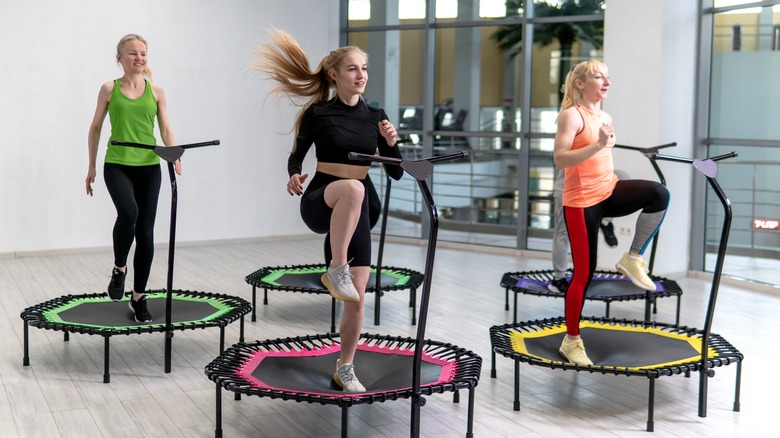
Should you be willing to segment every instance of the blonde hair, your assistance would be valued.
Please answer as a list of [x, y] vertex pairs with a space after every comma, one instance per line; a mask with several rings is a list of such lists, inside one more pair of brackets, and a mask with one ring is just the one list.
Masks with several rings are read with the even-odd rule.
[[311, 71], [309, 59], [296, 40], [288, 33], [279, 29], [273, 29], [269, 31], [272, 42], [263, 44], [253, 52], [260, 60], [252, 64], [252, 69], [264, 74], [277, 84], [268, 94], [276, 94], [280, 93], [286, 95], [292, 103], [302, 108], [297, 117], [294, 128], [297, 139], [302, 118], [306, 110], [312, 105], [330, 100], [336, 85], [329, 75], [329, 71], [335, 71], [344, 57], [351, 53], [359, 52], [367, 61], [368, 57], [363, 50], [355, 46], [349, 46], [341, 47], [332, 51], [322, 59], [315, 70]]
[[580, 90], [574, 84], [575, 80], [586, 81], [586, 74], [595, 74], [599, 72], [607, 74], [608, 70], [606, 64], [600, 61], [594, 60], [580, 62], [574, 66], [567, 75], [563, 88], [563, 96], [560, 110], [561, 112], [575, 105], [581, 101], [582, 97]]
[[[144, 38], [137, 34], [127, 34], [121, 38], [117, 46], [117, 52], [116, 56], [118, 62], [123, 53], [124, 48], [126, 44], [130, 41], [136, 40], [142, 43], [148, 48], [148, 43]], [[147, 64], [144, 68], [144, 73], [149, 80], [152, 81], [152, 72]]]

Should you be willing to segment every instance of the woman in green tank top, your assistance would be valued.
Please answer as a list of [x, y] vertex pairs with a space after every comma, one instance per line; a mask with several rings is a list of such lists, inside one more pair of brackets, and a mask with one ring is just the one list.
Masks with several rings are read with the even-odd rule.
[[[150, 322], [152, 318], [148, 310], [144, 294], [150, 271], [154, 252], [154, 239], [153, 235], [161, 178], [159, 158], [152, 150], [111, 145], [111, 140], [116, 140], [146, 144], [156, 144], [154, 133], [154, 119], [156, 118], [164, 145], [175, 145], [175, 139], [169, 123], [165, 94], [162, 87], [151, 82], [151, 73], [147, 65], [147, 43], [140, 35], [128, 34], [122, 38], [117, 46], [116, 59], [125, 72], [121, 78], [103, 84], [99, 92], [96, 110], [88, 134], [89, 165], [86, 180], [86, 193], [92, 197], [95, 178], [98, 146], [105, 116], [110, 115], [111, 132], [104, 161], [104, 177], [108, 191], [117, 210], [117, 218], [113, 228], [114, 267], [107, 290], [108, 295], [117, 302], [125, 296], [124, 285], [127, 269], [127, 260], [133, 241], [137, 244], [133, 261], [134, 275], [134, 285], [129, 305], [137, 322]], [[176, 172], [181, 175], [181, 166], [178, 160], [174, 163]]]

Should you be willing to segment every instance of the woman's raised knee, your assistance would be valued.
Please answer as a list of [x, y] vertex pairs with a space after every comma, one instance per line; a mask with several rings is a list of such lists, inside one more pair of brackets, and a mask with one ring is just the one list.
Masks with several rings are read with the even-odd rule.
[[333, 205], [337, 202], [347, 202], [351, 204], [361, 205], [365, 194], [365, 187], [361, 181], [354, 179], [344, 179], [329, 184], [325, 191], [325, 200], [329, 205]]

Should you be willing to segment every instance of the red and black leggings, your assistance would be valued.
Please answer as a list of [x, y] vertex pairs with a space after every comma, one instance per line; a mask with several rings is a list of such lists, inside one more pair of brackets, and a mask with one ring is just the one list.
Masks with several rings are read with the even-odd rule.
[[565, 316], [568, 335], [575, 336], [579, 335], [579, 327], [586, 290], [590, 284], [597, 265], [597, 256], [599, 225], [603, 217], [622, 217], [641, 210], [636, 226], [636, 231], [631, 247], [631, 251], [643, 254], [648, 244], [655, 235], [663, 219], [669, 200], [669, 194], [666, 188], [660, 183], [644, 180], [619, 180], [611, 196], [595, 205], [586, 208], [564, 206], [564, 214], [570, 242], [573, 265], [573, 275], [566, 294], [565, 305]]

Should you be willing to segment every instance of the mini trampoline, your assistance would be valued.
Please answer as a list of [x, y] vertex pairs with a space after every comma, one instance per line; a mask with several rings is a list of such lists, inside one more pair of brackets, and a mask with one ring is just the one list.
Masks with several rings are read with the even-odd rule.
[[[682, 291], [678, 284], [672, 280], [651, 275], [652, 279], [656, 285], [656, 291], [646, 291], [634, 285], [623, 275], [614, 271], [596, 271], [583, 299], [593, 301], [601, 301], [605, 303], [605, 317], [610, 318], [610, 303], [615, 302], [645, 300], [645, 321], [651, 321], [651, 313], [657, 313], [657, 299], [673, 296], [677, 298], [676, 309], [676, 323], [679, 323], [680, 307]], [[518, 294], [523, 294], [541, 297], [560, 298], [566, 297], [564, 293], [550, 291], [547, 287], [554, 278], [554, 271], [550, 270], [540, 271], [508, 272], [503, 275], [500, 284], [505, 290], [505, 310], [510, 310], [509, 295], [510, 290], [514, 291], [513, 309], [513, 322], [517, 323], [518, 303]], [[661, 184], [667, 185], [662, 171], [656, 161], [660, 149], [676, 146], [675, 142], [649, 148], [641, 148], [616, 144], [615, 148], [625, 149], [638, 151], [647, 157], [658, 177]], [[649, 272], [653, 271], [658, 238], [657, 233], [653, 240], [649, 265]], [[566, 278], [571, 276], [570, 270]]]
[[[382, 222], [378, 248], [377, 264], [371, 266], [371, 275], [374, 280], [369, 282], [366, 288], [366, 293], [375, 293], [374, 318], [374, 325], [380, 325], [381, 299], [385, 292], [409, 289], [409, 306], [411, 310], [411, 324], [415, 326], [417, 317], [416, 306], [416, 293], [424, 278], [422, 273], [410, 269], [386, 266], [382, 266], [382, 262], [386, 231], [391, 185], [390, 172], [386, 165], [386, 181], [385, 200], [382, 212]], [[253, 308], [251, 321], [256, 322], [256, 297], [258, 288], [263, 288], [263, 304], [268, 306], [268, 290], [330, 295], [328, 291], [321, 282], [321, 277], [327, 270], [327, 264], [312, 264], [310, 265], [301, 265], [270, 267], [263, 267], [245, 277], [245, 281], [252, 286], [252, 302]], [[336, 299], [331, 297], [331, 319], [330, 332], [335, 332], [336, 306]]]
[[[268, 305], [268, 290], [274, 290], [329, 295], [328, 291], [323, 285], [320, 278], [327, 271], [327, 266], [323, 264], [305, 265], [270, 267], [261, 268], [246, 277], [246, 282], [252, 286], [252, 301], [253, 305], [252, 322], [256, 321], [256, 294], [257, 288], [263, 288], [263, 304]], [[379, 325], [380, 299], [379, 295], [385, 292], [406, 289], [410, 289], [409, 306], [412, 310], [412, 325], [416, 324], [416, 292], [423, 280], [423, 275], [419, 272], [403, 268], [385, 267], [381, 269], [381, 275], [379, 291], [375, 299], [375, 325]], [[331, 320], [330, 331], [335, 333], [336, 300], [331, 297]], [[369, 282], [366, 292], [377, 293], [377, 288], [375, 283]], [[376, 266], [371, 266], [371, 275], [375, 277], [378, 270]]]
[[[130, 312], [127, 305], [127, 299], [115, 302], [104, 294], [65, 295], [25, 309], [21, 315], [24, 322], [24, 352], [23, 365], [29, 365], [29, 326], [48, 330], [63, 331], [68, 342], [70, 333], [104, 336], [104, 383], [110, 383], [109, 362], [109, 345], [111, 336], [174, 331], [215, 327], [220, 327], [220, 351], [224, 350], [224, 330], [227, 325], [240, 319], [240, 341], [244, 340], [244, 329], [243, 318], [250, 310], [250, 304], [244, 299], [212, 293], [176, 290], [170, 295], [175, 305], [170, 326], [164, 323], [138, 323], [128, 316]], [[163, 291], [151, 291], [147, 293], [148, 306], [151, 312], [157, 314], [165, 314], [167, 294]]]
[[[650, 276], [656, 285], [656, 291], [647, 291], [636, 286], [620, 273], [609, 271], [596, 271], [586, 292], [585, 299], [587, 300], [604, 302], [606, 307], [605, 314], [606, 319], [610, 317], [610, 303], [615, 302], [645, 300], [645, 320], [650, 320], [651, 305], [655, 305], [658, 298], [675, 296], [677, 299], [675, 323], [679, 323], [680, 313], [680, 302], [682, 291], [678, 284], [672, 280], [654, 275]], [[565, 293], [551, 291], [547, 287], [554, 278], [552, 270], [542, 270], [540, 271], [508, 272], [504, 274], [500, 283], [507, 295], [507, 301], [506, 310], [509, 310], [508, 295], [510, 290], [514, 292], [514, 303], [513, 322], [517, 322], [518, 294], [522, 294], [553, 298], [565, 298]]]
[[[335, 333], [236, 344], [226, 350], [205, 368], [206, 375], [216, 383], [216, 437], [222, 437], [222, 407], [221, 388], [234, 392], [238, 398], [242, 394], [301, 402], [338, 405], [342, 408], [341, 437], [348, 436], [348, 408], [354, 405], [408, 399], [412, 401], [410, 437], [418, 437], [420, 433], [420, 409], [425, 403], [423, 396], [446, 392], [454, 392], [454, 403], [459, 401], [458, 390], [469, 389], [469, 401], [466, 437], [473, 437], [474, 392], [480, 376], [482, 359], [474, 353], [450, 344], [424, 339], [430, 295], [430, 282], [424, 282], [421, 292], [416, 338], [408, 338], [363, 334], [359, 338], [355, 362], [360, 364], [360, 378], [369, 390], [363, 393], [344, 393], [332, 381], [333, 365], [340, 352], [339, 336]], [[438, 227], [438, 214], [426, 182], [433, 172], [433, 163], [464, 158], [468, 155], [462, 152], [420, 160], [406, 161], [400, 159], [350, 153], [350, 159], [381, 162], [397, 165], [416, 179], [426, 205], [429, 209], [430, 225], [424, 278], [432, 278], [433, 265]]]
[[220, 351], [224, 350], [224, 327], [237, 320], [241, 319], [240, 342], [244, 339], [244, 316], [251, 311], [250, 302], [237, 297], [205, 292], [173, 290], [173, 278], [177, 199], [177, 188], [173, 162], [181, 157], [185, 149], [219, 144], [219, 140], [167, 147], [124, 142], [112, 140], [113, 145], [150, 149], [166, 161], [171, 185], [171, 210], [168, 258], [167, 289], [158, 291], [146, 291], [148, 309], [156, 315], [166, 314], [163, 323], [136, 323], [128, 309], [128, 297], [116, 303], [103, 293], [64, 296], [24, 309], [20, 315], [24, 322], [24, 349], [23, 366], [30, 366], [28, 326], [49, 330], [63, 331], [65, 341], [69, 340], [70, 333], [104, 336], [104, 383], [110, 383], [109, 362], [109, 345], [111, 336], [161, 332], [165, 332], [165, 360], [164, 369], [167, 374], [171, 371], [171, 350], [174, 331], [215, 327], [220, 327]]
[[[206, 373], [218, 386], [239, 394], [327, 405], [336, 405], [342, 408], [342, 436], [348, 435], [348, 408], [354, 405], [413, 398], [412, 373], [388, 372], [388, 370], [412, 370], [416, 339], [364, 334], [360, 337], [355, 361], [361, 365], [360, 379], [372, 391], [364, 393], [346, 394], [331, 381], [333, 366], [341, 350], [336, 334], [321, 335], [242, 343], [232, 346], [206, 367]], [[472, 426], [474, 405], [474, 392], [480, 374], [481, 358], [472, 352], [448, 344], [426, 340], [422, 348], [419, 394], [430, 395], [469, 389], [468, 419], [470, 431]], [[217, 430], [221, 429], [221, 404], [218, 390], [216, 418]]]
[[499, 354], [514, 360], [514, 410], [519, 410], [519, 362], [555, 369], [583, 371], [593, 373], [628, 376], [645, 376], [649, 381], [647, 431], [654, 431], [653, 409], [656, 378], [683, 374], [688, 377], [692, 371], [699, 372], [699, 417], [707, 417], [707, 379], [714, 376], [714, 368], [737, 363], [735, 397], [732, 410], [740, 411], [739, 396], [743, 355], [722, 337], [711, 333], [712, 324], [732, 216], [729, 202], [716, 180], [716, 161], [737, 156], [733, 153], [713, 157], [702, 161], [659, 155], [654, 150], [646, 151], [656, 159], [688, 163], [705, 175], [724, 207], [725, 215], [704, 325], [704, 329], [646, 321], [633, 321], [591, 317], [582, 319], [580, 326], [593, 366], [581, 366], [566, 362], [559, 356], [558, 348], [566, 332], [565, 317], [538, 320], [491, 327], [492, 364], [491, 377], [496, 377], [495, 356]]

